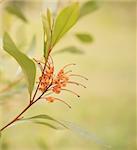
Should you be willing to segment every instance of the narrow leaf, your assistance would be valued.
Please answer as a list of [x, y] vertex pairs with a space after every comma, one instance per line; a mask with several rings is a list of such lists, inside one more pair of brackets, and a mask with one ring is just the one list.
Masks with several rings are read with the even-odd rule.
[[44, 56], [47, 60], [49, 54], [51, 41], [51, 31], [50, 27], [51, 29], [50, 25], [49, 20], [50, 22], [49, 18], [46, 18], [48, 17], [44, 14], [42, 15], [42, 19], [44, 34], [42, 35], [44, 35], [43, 39], [44, 51]]
[[66, 53], [79, 54], [83, 54], [85, 52], [80, 49], [74, 46], [68, 46], [70, 47], [66, 47], [55, 52], [53, 53], [55, 54]]
[[50, 33], [50, 29], [47, 17], [44, 13], [42, 16], [42, 20], [44, 33], [46, 37], [44, 37], [45, 39], [45, 41], [49, 39]]
[[76, 36], [78, 40], [84, 43], [89, 43], [93, 42], [93, 38], [90, 34], [86, 33], [78, 33], [74, 36]]
[[50, 29], [51, 30], [52, 29], [52, 25], [51, 20], [52, 22], [52, 16], [50, 11], [51, 10], [47, 8], [47, 18]]
[[59, 121], [49, 116], [50, 115], [40, 114], [42, 115], [37, 115], [32, 117], [21, 119], [24, 120], [32, 120], [39, 119], [50, 120], [55, 122], [66, 128], [66, 126], [62, 123]]
[[49, 123], [40, 121], [33, 121], [33, 123], [45, 126], [50, 127], [50, 128], [58, 130], [59, 128]]
[[111, 146], [106, 144], [107, 143], [103, 143], [105, 142], [103, 141], [99, 138], [93, 133], [90, 132], [83, 128], [82, 128], [75, 124], [71, 122], [67, 121], [62, 121], [63, 125], [64, 123], [67, 128], [68, 126], [68, 130], [69, 129], [73, 132], [82, 137], [86, 139], [94, 141], [95, 143], [107, 148], [111, 148]]
[[79, 4], [77, 3], [73, 3], [73, 4], [65, 8], [61, 11], [57, 17], [57, 19], [56, 19], [54, 28], [53, 33], [52, 46], [54, 46], [71, 27], [77, 22], [79, 15]]
[[97, 2], [95, 0], [91, 0], [89, 1], [84, 3], [80, 9], [80, 18], [81, 18], [89, 14], [94, 11], [98, 8]]
[[28, 22], [27, 18], [26, 18], [21, 9], [20, 7], [19, 9], [19, 6], [11, 4], [9, 4], [9, 6], [8, 4], [6, 8], [7, 12], [10, 12], [8, 13], [12, 14], [21, 19], [22, 21], [27, 22]]
[[44, 121], [37, 121], [29, 119], [22, 119], [15, 122], [15, 123], [9, 126], [9, 128], [15, 126], [19, 124], [26, 123], [30, 123], [37, 124], [49, 127], [53, 129], [60, 130], [58, 129], [63, 129], [59, 127], [51, 124], [52, 123], [48, 123]]
[[9, 33], [5, 33], [4, 35], [3, 42], [3, 46], [4, 50], [10, 54], [10, 55], [14, 57], [21, 67], [24, 73], [27, 80], [28, 85], [28, 89], [31, 97], [31, 95], [32, 91], [34, 87], [36, 72], [36, 70], [34, 62], [24, 54], [18, 50], [18, 49], [14, 43], [11, 38], [8, 34]]
[[[42, 125], [47, 126], [54, 129], [65, 129], [63, 128], [67, 129], [67, 128], [64, 124], [57, 120], [47, 115], [42, 114], [40, 115], [34, 116], [32, 117], [24, 118], [20, 120], [19, 120], [10, 126], [11, 127], [21, 123], [25, 123], [28, 122]], [[57, 126], [51, 124], [51, 123], [46, 122], [47, 120], [54, 121], [52, 122], [59, 124], [57, 125], [61, 125], [59, 126], [55, 125]], [[42, 122], [41, 120], [42, 118]]]

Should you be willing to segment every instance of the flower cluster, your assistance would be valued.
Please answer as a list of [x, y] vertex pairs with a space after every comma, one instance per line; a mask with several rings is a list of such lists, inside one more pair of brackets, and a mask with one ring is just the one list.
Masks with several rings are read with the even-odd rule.
[[43, 70], [43, 68], [41, 63], [39, 61], [39, 65], [41, 69], [42, 73], [43, 72], [42, 75], [39, 77], [39, 83], [40, 81], [39, 89], [40, 91], [45, 92], [49, 87], [52, 83], [53, 82], [53, 78], [54, 68], [53, 63], [50, 63], [48, 59], [47, 65], [44, 71], [44, 73]]
[[[66, 84], [74, 84], [86, 88], [83, 84], [73, 81], [69, 80], [71, 79], [71, 76], [77, 76], [83, 78], [87, 80], [85, 77], [80, 75], [70, 73], [72, 72], [71, 70], [67, 71], [65, 69], [69, 66], [74, 65], [76, 64], [70, 64], [66, 65], [62, 68], [59, 71], [55, 76], [54, 71], [54, 66], [53, 61], [51, 57], [49, 57], [46, 66], [44, 70], [43, 62], [36, 60], [35, 60], [38, 64], [42, 72], [42, 74], [39, 78], [39, 90], [44, 93], [45, 92], [49, 91], [51, 92], [46, 95], [53, 94], [53, 93], [56, 94], [62, 93], [60, 92], [64, 90], [70, 92], [74, 94], [78, 97], [80, 97], [77, 93], [71, 90], [64, 88], [68, 85]], [[71, 106], [66, 103], [66, 102], [58, 98], [57, 98], [50, 96], [44, 96], [43, 98], [47, 100], [49, 102], [60, 101], [64, 103], [69, 107]]]

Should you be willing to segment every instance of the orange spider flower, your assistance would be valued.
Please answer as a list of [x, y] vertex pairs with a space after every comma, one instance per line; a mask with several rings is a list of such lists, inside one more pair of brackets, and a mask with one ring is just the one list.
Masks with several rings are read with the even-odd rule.
[[44, 73], [43, 70], [43, 62], [36, 60], [35, 60], [38, 64], [40, 68], [43, 73], [42, 72], [42, 74], [39, 78], [39, 90], [46, 93], [48, 91], [50, 91], [50, 93], [43, 97], [41, 97], [47, 100], [45, 101], [51, 102], [58, 101], [62, 102], [68, 106], [70, 108], [72, 107], [64, 101], [58, 98], [50, 96], [47, 95], [52, 94], [58, 94], [62, 91], [64, 90], [72, 93], [78, 97], [80, 97], [77, 93], [71, 90], [64, 88], [68, 85], [66, 84], [74, 84], [78, 86], [82, 86], [82, 87], [86, 88], [83, 84], [73, 81], [70, 80], [71, 77], [74, 76], [80, 77], [86, 80], [88, 79], [80, 75], [70, 73], [72, 72], [71, 70], [67, 71], [65, 71], [66, 67], [73, 65], [76, 65], [74, 64], [68, 64], [66, 65], [61, 69], [59, 71], [55, 76], [54, 71], [54, 66], [53, 61], [51, 57], [50, 56], [47, 62], [46, 69], [45, 67]]

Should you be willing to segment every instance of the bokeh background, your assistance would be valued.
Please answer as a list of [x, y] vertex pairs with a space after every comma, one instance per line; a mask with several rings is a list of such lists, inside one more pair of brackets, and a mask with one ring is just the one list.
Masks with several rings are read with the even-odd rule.
[[[76, 73], [86, 76], [90, 80], [86, 81], [80, 79], [74, 78], [88, 87], [85, 89], [74, 86], [69, 87], [81, 95], [80, 99], [66, 92], [63, 93], [61, 97], [71, 103], [72, 109], [70, 110], [60, 103], [47, 104], [41, 101], [26, 113], [25, 116], [31, 116], [39, 114], [47, 114], [55, 118], [70, 121], [79, 126], [87, 130], [105, 143], [111, 146], [113, 150], [135, 150], [136, 148], [136, 96], [136, 78], [135, 74], [136, 54], [136, 1], [98, 1], [98, 5], [97, 9], [80, 19], [70, 32], [58, 43], [53, 52], [53, 57], [56, 69], [57, 70], [65, 64], [72, 63], [78, 64], [71, 69]], [[11, 128], [5, 131], [1, 141], [2, 150], [39, 150], [43, 149], [52, 150], [100, 150], [107, 149], [102, 145], [98, 144], [95, 139], [91, 140], [77, 136], [74, 132], [64, 130], [58, 131], [43, 126], [26, 123]], [[53, 0], [38, 1], [18, 1], [19, 4], [28, 20], [27, 23], [6, 11], [5, 7], [10, 2], [6, 0], [0, 3], [0, 37], [2, 40], [2, 36], [5, 30], [10, 34], [24, 53], [28, 53], [32, 57], [41, 58], [42, 54], [42, 34], [41, 11], [44, 11], [48, 6], [55, 12], [58, 2]], [[11, 89], [0, 93], [0, 125], [5, 124], [21, 110], [27, 103], [28, 96], [27, 89], [24, 85], [24, 80]], [[18, 67], [17, 63], [7, 54], [1, 50], [0, 53], [0, 87], [1, 89], [13, 81], [17, 79], [18, 75], [17, 71]], [[80, 33], [78, 32], [91, 34], [93, 41], [88, 43], [81, 42], [76, 38], [75, 33]], [[59, 52], [59, 50], [69, 46], [74, 46], [81, 50], [80, 52]], [[35, 41], [33, 44], [33, 51], [28, 51], [31, 41], [35, 35]], [[60, 7], [67, 5], [70, 1], [65, 0], [61, 2]], [[85, 1], [84, 0], [80, 2], [81, 6]]]

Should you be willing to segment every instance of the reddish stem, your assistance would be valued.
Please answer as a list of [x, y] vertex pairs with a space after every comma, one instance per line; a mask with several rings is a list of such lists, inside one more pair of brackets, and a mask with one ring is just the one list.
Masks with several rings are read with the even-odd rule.
[[[0, 133], [1, 132], [5, 129], [11, 125], [15, 122], [19, 120], [20, 120], [20, 118], [22, 115], [23, 114], [35, 103], [40, 99], [41, 99], [41, 98], [45, 93], [51, 85], [49, 85], [49, 86], [36, 100], [35, 98], [37, 94], [41, 81], [41, 79], [36, 89], [32, 99], [31, 98], [29, 105], [28, 103], [27, 107], [24, 108], [21, 113], [17, 115], [14, 119], [2, 128], [0, 129]], [[45, 61], [45, 63], [42, 74], [43, 75], [46, 68], [46, 65], [47, 61]]]

